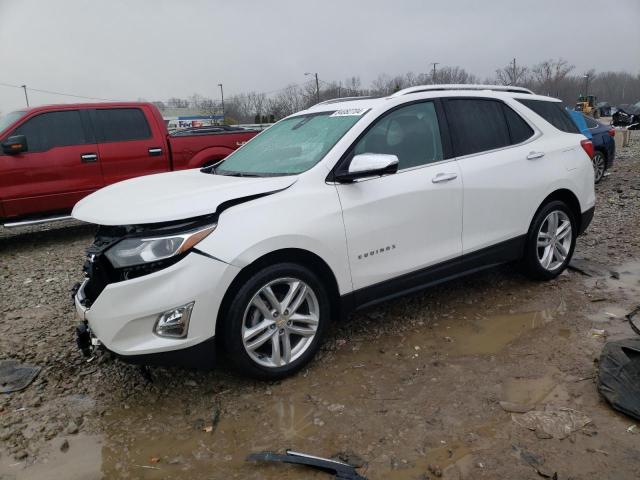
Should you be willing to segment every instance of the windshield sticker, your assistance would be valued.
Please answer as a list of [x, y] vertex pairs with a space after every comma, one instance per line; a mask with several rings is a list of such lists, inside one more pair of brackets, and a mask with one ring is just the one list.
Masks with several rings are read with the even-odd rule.
[[369, 110], [366, 108], [353, 108], [349, 109], [338, 110], [331, 114], [330, 117], [347, 116], [360, 116], [367, 112]]

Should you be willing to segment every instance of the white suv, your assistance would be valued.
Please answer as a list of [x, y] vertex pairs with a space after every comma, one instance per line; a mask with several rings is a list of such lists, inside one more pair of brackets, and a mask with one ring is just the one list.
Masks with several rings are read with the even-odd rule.
[[572, 256], [576, 238], [591, 222], [595, 201], [591, 143], [580, 134], [559, 101], [515, 87], [445, 85], [413, 87], [384, 98], [349, 98], [324, 102], [282, 120], [211, 168], [139, 177], [109, 186], [78, 202], [72, 214], [75, 218], [100, 225], [95, 243], [89, 248], [84, 280], [74, 299], [83, 324], [80, 344], [91, 339], [126, 360], [150, 364], [211, 365], [216, 347], [244, 374], [270, 379], [287, 376], [309, 362], [318, 349], [330, 322], [351, 311], [500, 263], [519, 260], [527, 273], [537, 279], [552, 279], [562, 272]]

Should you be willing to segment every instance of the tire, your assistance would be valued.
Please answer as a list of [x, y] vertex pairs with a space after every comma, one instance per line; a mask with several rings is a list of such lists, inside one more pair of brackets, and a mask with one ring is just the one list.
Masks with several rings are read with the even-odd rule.
[[[577, 224], [575, 214], [563, 201], [555, 200], [546, 204], [538, 210], [532, 222], [527, 236], [522, 263], [526, 274], [531, 278], [537, 280], [550, 280], [556, 277], [565, 270], [574, 252], [577, 234]], [[553, 230], [553, 213], [557, 220], [557, 227]], [[568, 222], [570, 231], [566, 234], [566, 227], [560, 228]], [[549, 229], [559, 236], [549, 235]], [[539, 239], [542, 246], [537, 245]]]
[[[222, 333], [223, 347], [232, 366], [243, 375], [264, 380], [274, 380], [284, 378], [298, 371], [312, 359], [318, 350], [327, 331], [331, 313], [330, 303], [326, 288], [317, 275], [307, 268], [293, 263], [280, 263], [265, 268], [253, 274], [239, 289], [223, 317]], [[295, 290], [293, 297], [287, 302], [291, 289]]]
[[596, 184], [600, 182], [604, 176], [606, 169], [606, 159], [604, 154], [600, 151], [596, 150], [592, 158], [592, 163], [594, 171], [594, 180]]

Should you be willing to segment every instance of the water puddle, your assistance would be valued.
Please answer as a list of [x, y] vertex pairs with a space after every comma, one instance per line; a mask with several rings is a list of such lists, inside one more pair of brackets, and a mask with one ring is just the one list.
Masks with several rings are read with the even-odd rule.
[[[438, 326], [436, 331], [445, 333], [444, 339], [448, 343], [447, 348], [449, 355], [489, 355], [499, 353], [508, 345], [526, 332], [543, 326], [555, 319], [555, 312], [548, 310], [541, 311], [491, 316], [478, 316], [470, 320], [454, 319]], [[426, 339], [430, 344], [434, 339]]]
[[[370, 462], [367, 477], [399, 480], [420, 478], [432, 464], [442, 469], [472, 456], [464, 443], [454, 441], [426, 448], [421, 444], [432, 429], [430, 422], [439, 425], [442, 412], [431, 408], [452, 393], [447, 378], [456, 372], [455, 358], [497, 355], [512, 343], [537, 329], [543, 328], [564, 312], [562, 306], [551, 310], [495, 315], [482, 314], [471, 310], [451, 314], [409, 330], [365, 341], [355, 337], [327, 355], [334, 357], [294, 377], [275, 384], [264, 384], [238, 381], [228, 394], [214, 393], [206, 382], [216, 382], [215, 374], [198, 374], [197, 387], [173, 387], [181, 382], [169, 378], [171, 371], [158, 372], [154, 383], [158, 389], [135, 393], [126, 405], [109, 405], [99, 422], [100, 437], [70, 437], [70, 449], [67, 453], [58, 452], [59, 439], [53, 440], [50, 458], [24, 470], [13, 466], [9, 471], [18, 478], [63, 478], [68, 479], [123, 478], [157, 479], [210, 478], [275, 479], [326, 478], [325, 474], [286, 465], [249, 464], [244, 460], [249, 453], [267, 450], [282, 451], [288, 448], [326, 457], [351, 447]], [[506, 398], [516, 402], [547, 395], [554, 387], [547, 378], [531, 383], [515, 380], [505, 385]], [[432, 355], [448, 358], [452, 365], [446, 370], [431, 366]], [[437, 376], [441, 376], [443, 384], [433, 383]], [[426, 377], [417, 375], [420, 370], [428, 372]], [[433, 396], [438, 388], [440, 400]]]

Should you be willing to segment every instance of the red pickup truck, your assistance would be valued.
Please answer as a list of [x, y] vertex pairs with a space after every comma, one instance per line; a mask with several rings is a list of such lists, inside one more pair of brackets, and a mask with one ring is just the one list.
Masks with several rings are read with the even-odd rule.
[[259, 132], [249, 130], [233, 129], [210, 133], [192, 132], [169, 135], [159, 110], [151, 103], [128, 102], [54, 105], [38, 107], [10, 113], [0, 119], [0, 223], [8, 227], [66, 218], [76, 202], [85, 196], [104, 186], [129, 178], [150, 174], [205, 166], [222, 159]]

